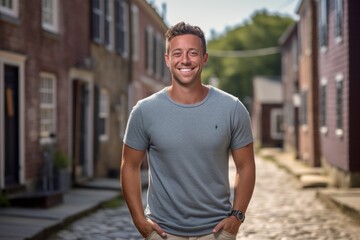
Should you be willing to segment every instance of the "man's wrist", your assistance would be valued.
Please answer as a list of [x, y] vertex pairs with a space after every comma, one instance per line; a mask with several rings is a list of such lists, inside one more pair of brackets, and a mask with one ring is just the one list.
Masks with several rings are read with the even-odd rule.
[[237, 220], [243, 223], [245, 219], [245, 215], [242, 211], [234, 209], [230, 212], [229, 216], [235, 216]]

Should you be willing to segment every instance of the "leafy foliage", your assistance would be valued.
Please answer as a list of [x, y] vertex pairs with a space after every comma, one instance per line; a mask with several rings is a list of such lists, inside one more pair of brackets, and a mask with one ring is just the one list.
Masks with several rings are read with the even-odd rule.
[[[281, 58], [279, 53], [270, 55], [253, 57], [240, 58], [218, 57], [209, 55], [208, 63], [204, 69], [203, 76], [204, 81], [207, 82], [210, 77], [215, 76], [219, 79], [219, 87], [224, 90], [240, 98], [245, 102], [252, 97], [252, 80], [254, 76], [260, 75], [273, 76], [281, 74]], [[225, 34], [209, 41], [207, 46], [209, 50], [236, 51], [247, 50], [251, 50], [278, 46], [279, 39], [284, 32], [294, 21], [290, 17], [278, 15], [270, 14], [265, 10], [261, 10], [254, 13], [249, 21], [240, 26], [236, 27]]]

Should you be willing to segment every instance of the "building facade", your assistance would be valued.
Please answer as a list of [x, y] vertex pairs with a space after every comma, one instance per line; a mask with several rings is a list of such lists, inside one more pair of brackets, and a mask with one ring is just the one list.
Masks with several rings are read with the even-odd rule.
[[299, 87], [299, 83], [298, 42], [298, 26], [296, 22], [285, 31], [280, 40], [280, 44], [282, 57], [282, 74], [283, 94], [284, 102], [283, 100], [284, 118], [283, 124], [284, 138], [284, 143], [283, 148], [287, 151], [293, 153], [295, 158], [299, 159], [300, 156], [299, 151], [299, 112], [300, 102]]
[[282, 85], [280, 77], [274, 77], [258, 76], [253, 79], [253, 95], [254, 99], [252, 107], [252, 122], [255, 140], [260, 147], [276, 147], [280, 148], [283, 144], [283, 96]]
[[[79, 67], [79, 63], [90, 55], [90, 48], [88, 12], [90, 11], [88, 2], [77, 0], [71, 2], [54, 0], [50, 1], [25, 1], [14, 0], [1, 2], [0, 9], [1, 13], [0, 22], [0, 127], [0, 189], [8, 189], [24, 186], [28, 189], [35, 189], [48, 173], [46, 166], [50, 163], [44, 155], [44, 149], [50, 144], [55, 144], [57, 149], [67, 155], [71, 154], [69, 139], [71, 120], [69, 109], [71, 102], [69, 93], [71, 88], [70, 82], [72, 78], [83, 78], [79, 72], [87, 72], [83, 75], [92, 76], [84, 69]], [[76, 10], [82, 8], [80, 12]]]
[[162, 18], [152, 6], [144, 0], [111, 0], [107, 1], [95, 0], [81, 1], [42, 0], [30, 1], [10, 0], [0, 2], [0, 167], [0, 189], [6, 192], [16, 190], [36, 191], [49, 185], [56, 177], [52, 173], [59, 151], [67, 163], [65, 168], [71, 178], [71, 184], [81, 183], [96, 177], [118, 177], [121, 155], [123, 138], [129, 111], [136, 101], [152, 93], [170, 82], [163, 58], [165, 49], [164, 34], [167, 27]]
[[316, 0], [303, 0], [299, 6], [297, 12], [300, 17], [298, 24], [299, 56], [299, 83], [300, 105], [299, 153], [300, 159], [311, 166], [318, 167], [321, 165], [320, 160], [320, 153], [318, 113], [318, 75], [317, 52], [317, 15]]
[[[165, 37], [164, 35], [168, 28], [164, 21], [163, 16], [160, 16], [156, 9], [150, 4], [143, 0], [131, 0], [132, 26], [132, 39], [135, 39], [132, 43], [132, 64], [131, 81], [129, 87], [129, 107], [130, 109], [141, 99], [148, 96], [170, 84], [170, 75], [164, 59], [165, 49]], [[165, 15], [165, 7], [164, 7], [162, 15]]]
[[[356, 90], [360, 88], [358, 79], [360, 75], [360, 69], [357, 65], [360, 51], [359, 43], [360, 39], [359, 31], [356, 25], [360, 17], [356, 11], [360, 6], [359, 2], [344, 0], [320, 0], [316, 1], [304, 0], [299, 3], [298, 12], [299, 16], [297, 36], [294, 30], [292, 34], [285, 33], [280, 41], [282, 45], [283, 77], [286, 100], [284, 111], [285, 115], [285, 132], [292, 123], [292, 109], [297, 106], [296, 102], [300, 103], [300, 112], [298, 118], [299, 126], [299, 158], [312, 166], [320, 166], [324, 168], [332, 180], [333, 185], [337, 187], [360, 187], [360, 163], [357, 157], [356, 144], [359, 140], [359, 127], [357, 123], [360, 117], [355, 105], [360, 101]], [[291, 85], [296, 85], [296, 71], [292, 68], [290, 59], [297, 55], [291, 53], [290, 48], [297, 41], [298, 43], [298, 51], [299, 73], [298, 71], [300, 101], [294, 101], [291, 106], [290, 96], [297, 93], [296, 88], [292, 90]], [[285, 133], [286, 146], [293, 146], [293, 135], [291, 131]], [[294, 119], [294, 123], [298, 122]]]
[[359, 9], [360, 5], [357, 1], [340, 0], [328, 1], [318, 0], [319, 28], [319, 48], [318, 55], [319, 63], [320, 115], [321, 149], [321, 159], [324, 165], [333, 178], [336, 186], [345, 187], [360, 186], [360, 161], [358, 160], [356, 148], [360, 139], [359, 134], [360, 130], [357, 122], [360, 117], [356, 106], [359, 101], [359, 97], [356, 90], [360, 89], [360, 85], [358, 80], [360, 76], [360, 70], [357, 65], [360, 58], [360, 47], [358, 46], [360, 41], [360, 36], [358, 28], [356, 24], [360, 21], [360, 17], [356, 10]]

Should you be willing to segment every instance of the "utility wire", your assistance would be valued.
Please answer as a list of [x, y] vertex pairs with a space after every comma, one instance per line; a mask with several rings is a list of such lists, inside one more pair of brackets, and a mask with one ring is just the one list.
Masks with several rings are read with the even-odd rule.
[[219, 57], [239, 58], [255, 57], [260, 56], [270, 55], [275, 54], [280, 52], [280, 48], [278, 47], [271, 47], [267, 48], [257, 49], [251, 50], [247, 50], [231, 51], [213, 50], [209, 49], [208, 51], [210, 56]]

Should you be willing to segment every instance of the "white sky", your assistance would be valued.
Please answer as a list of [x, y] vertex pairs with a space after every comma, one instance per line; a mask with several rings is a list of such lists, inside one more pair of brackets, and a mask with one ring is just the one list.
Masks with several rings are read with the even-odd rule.
[[167, 11], [165, 18], [165, 22], [170, 26], [182, 21], [199, 26], [205, 33], [207, 38], [210, 37], [211, 29], [215, 30], [217, 34], [223, 33], [227, 26], [231, 28], [242, 24], [245, 20], [249, 19], [255, 10], [266, 9], [271, 13], [287, 14], [297, 19], [296, 10], [300, 0], [146, 0], [149, 2], [154, 4], [160, 14], [162, 13], [161, 7], [162, 3], [166, 3]]

